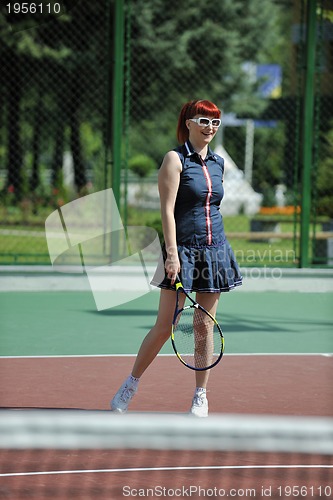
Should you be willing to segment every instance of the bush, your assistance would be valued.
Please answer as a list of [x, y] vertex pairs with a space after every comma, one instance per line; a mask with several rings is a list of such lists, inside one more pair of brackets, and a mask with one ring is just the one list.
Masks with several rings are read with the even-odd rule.
[[142, 154], [138, 154], [130, 159], [128, 164], [129, 168], [141, 178], [147, 177], [153, 170], [156, 170], [156, 165], [153, 159], [150, 157], [146, 155]]

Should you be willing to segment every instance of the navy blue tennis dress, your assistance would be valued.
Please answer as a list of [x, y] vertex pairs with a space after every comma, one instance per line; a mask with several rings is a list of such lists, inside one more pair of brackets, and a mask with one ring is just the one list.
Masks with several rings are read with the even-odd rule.
[[[226, 292], [242, 284], [242, 277], [232, 249], [225, 235], [223, 221], [219, 208], [224, 194], [223, 183], [224, 160], [208, 148], [207, 157], [202, 161], [200, 154], [196, 153], [188, 140], [184, 145], [175, 149], [179, 156], [183, 167], [180, 176], [180, 183], [175, 204], [176, 236], [181, 269], [180, 276], [185, 291], [212, 292]], [[161, 281], [156, 279], [157, 275], [162, 276], [157, 271], [151, 283], [163, 289], [175, 289], [164, 270]], [[164, 262], [166, 257], [165, 247], [163, 247], [163, 256]]]

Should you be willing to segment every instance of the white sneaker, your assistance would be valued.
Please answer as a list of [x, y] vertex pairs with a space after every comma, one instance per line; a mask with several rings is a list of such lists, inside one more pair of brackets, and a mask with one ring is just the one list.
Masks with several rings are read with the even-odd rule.
[[127, 379], [119, 389], [115, 395], [110, 403], [111, 411], [122, 413], [126, 413], [129, 404], [132, 399], [137, 391], [137, 387], [134, 387], [127, 383]]
[[192, 406], [190, 410], [190, 414], [195, 416], [198, 417], [208, 417], [208, 401], [205, 393], [197, 393], [193, 398], [192, 402]]

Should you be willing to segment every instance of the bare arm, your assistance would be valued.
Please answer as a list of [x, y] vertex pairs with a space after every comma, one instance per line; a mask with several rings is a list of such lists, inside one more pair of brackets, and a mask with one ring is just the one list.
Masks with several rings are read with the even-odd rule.
[[175, 203], [179, 185], [182, 168], [181, 162], [178, 155], [175, 151], [169, 151], [165, 156], [159, 171], [158, 184], [160, 197], [162, 224], [167, 256], [165, 267], [168, 276], [173, 284], [177, 274], [180, 270], [180, 265], [178, 256], [176, 236], [176, 228], [174, 214]]

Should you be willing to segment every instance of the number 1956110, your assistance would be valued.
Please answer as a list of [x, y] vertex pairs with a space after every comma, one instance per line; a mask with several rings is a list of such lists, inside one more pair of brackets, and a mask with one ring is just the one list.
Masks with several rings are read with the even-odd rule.
[[61, 11], [61, 7], [60, 3], [50, 3], [46, 4], [42, 3], [38, 4], [39, 3], [30, 3], [26, 2], [20, 3], [16, 2], [12, 4], [10, 2], [6, 5], [9, 14], [50, 14], [59, 14]]
[[317, 498], [321, 497], [325, 498], [332, 498], [333, 490], [331, 486], [327, 485], [328, 486], [320, 486], [316, 487], [312, 486], [281, 486], [277, 487], [279, 497], [296, 497], [296, 496], [309, 498], [313, 497]]

